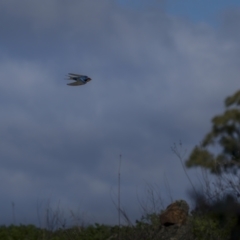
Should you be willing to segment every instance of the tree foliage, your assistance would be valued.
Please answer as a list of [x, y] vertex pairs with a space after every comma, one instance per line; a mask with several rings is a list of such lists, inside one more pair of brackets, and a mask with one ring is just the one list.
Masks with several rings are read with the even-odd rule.
[[[204, 168], [210, 169], [212, 173], [220, 174], [224, 171], [226, 172], [230, 171], [235, 173], [240, 166], [240, 91], [237, 91], [235, 94], [225, 99], [225, 105], [226, 109], [224, 113], [220, 115], [213, 117], [212, 122], [212, 127], [211, 131], [207, 134], [200, 145], [195, 147], [191, 153], [186, 163], [186, 167], [193, 167], [200, 166]], [[207, 146], [216, 145], [217, 144], [220, 146], [222, 150], [218, 155], [214, 155], [207, 150]]]

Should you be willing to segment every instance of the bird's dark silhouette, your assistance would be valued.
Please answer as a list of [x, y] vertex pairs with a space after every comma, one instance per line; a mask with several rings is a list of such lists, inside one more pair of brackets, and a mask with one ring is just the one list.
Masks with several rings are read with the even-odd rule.
[[69, 73], [68, 75], [68, 79], [66, 80], [73, 80], [76, 82], [69, 83], [66, 85], [72, 86], [76, 86], [83, 85], [92, 80], [92, 79], [85, 75], [76, 74], [72, 73]]

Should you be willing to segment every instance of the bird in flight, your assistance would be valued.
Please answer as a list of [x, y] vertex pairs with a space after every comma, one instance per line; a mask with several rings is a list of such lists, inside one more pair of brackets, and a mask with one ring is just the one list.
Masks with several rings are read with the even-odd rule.
[[92, 79], [85, 75], [84, 75], [69, 73], [68, 76], [68, 80], [73, 80], [76, 82], [69, 83], [66, 85], [72, 86], [76, 86], [83, 85], [92, 80]]

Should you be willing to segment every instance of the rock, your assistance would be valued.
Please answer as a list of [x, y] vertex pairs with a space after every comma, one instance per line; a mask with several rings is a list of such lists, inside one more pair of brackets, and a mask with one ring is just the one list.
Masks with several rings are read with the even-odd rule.
[[160, 214], [160, 221], [161, 225], [168, 226], [174, 225], [181, 226], [185, 224], [187, 220], [188, 216], [189, 206], [186, 201], [182, 200], [178, 200], [180, 201], [176, 201], [168, 206], [164, 212]]

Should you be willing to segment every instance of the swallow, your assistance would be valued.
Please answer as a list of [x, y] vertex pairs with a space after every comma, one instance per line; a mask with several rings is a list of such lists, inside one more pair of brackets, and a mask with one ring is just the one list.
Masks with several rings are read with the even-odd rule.
[[68, 84], [66, 85], [72, 86], [76, 86], [83, 85], [92, 80], [92, 79], [85, 75], [84, 75], [69, 73], [68, 76], [68, 80], [72, 80], [76, 81]]

